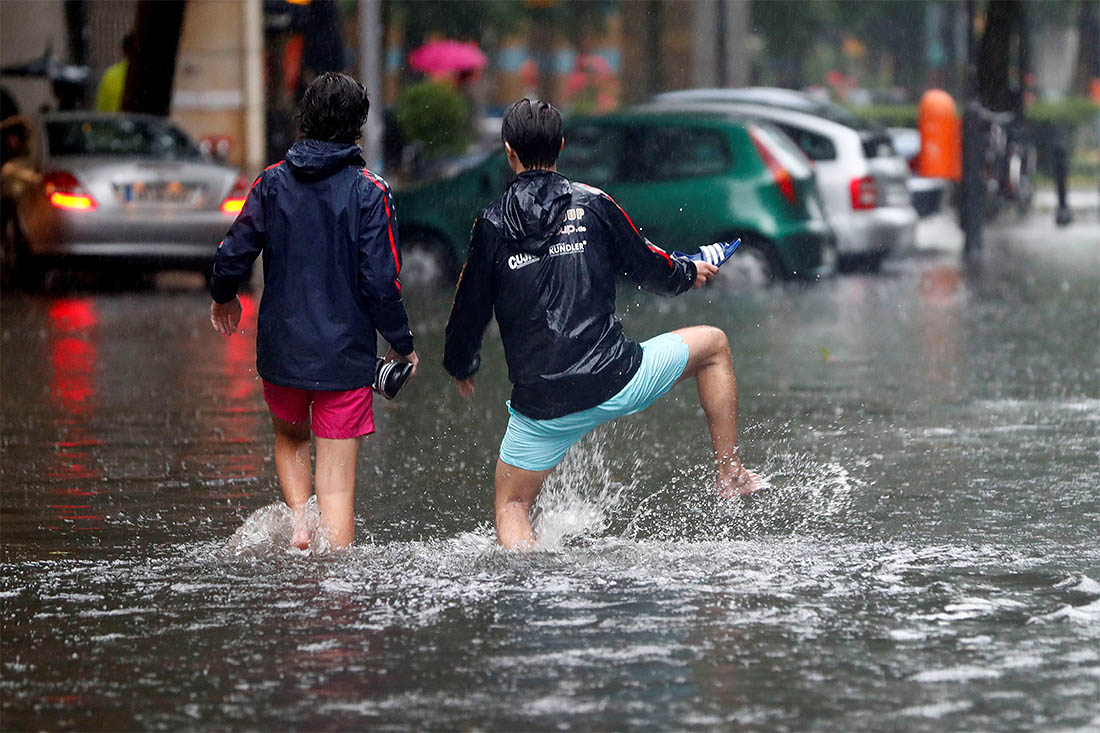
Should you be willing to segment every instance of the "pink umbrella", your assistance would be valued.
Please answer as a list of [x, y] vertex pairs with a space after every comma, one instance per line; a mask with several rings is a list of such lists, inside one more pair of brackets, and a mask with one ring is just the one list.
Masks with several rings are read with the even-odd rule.
[[430, 41], [413, 51], [409, 57], [410, 64], [413, 70], [428, 74], [434, 74], [481, 70], [487, 65], [488, 60], [475, 43], [449, 40]]

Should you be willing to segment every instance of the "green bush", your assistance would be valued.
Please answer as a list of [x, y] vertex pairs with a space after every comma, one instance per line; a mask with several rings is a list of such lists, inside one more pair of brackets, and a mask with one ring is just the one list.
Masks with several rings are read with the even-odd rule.
[[[1100, 111], [1100, 105], [1087, 98], [1072, 98], [1055, 102], [1035, 101], [1028, 110], [1028, 118], [1035, 123], [1077, 126], [1095, 121]], [[878, 122], [889, 127], [917, 127], [919, 107], [916, 103], [902, 105], [875, 105], [863, 107], [852, 107], [848, 110], [858, 118], [869, 121]], [[963, 105], [956, 99], [957, 111], [962, 116]]]
[[1072, 98], [1056, 102], [1036, 101], [1028, 111], [1028, 118], [1036, 122], [1051, 124], [1063, 124], [1073, 126], [1077, 126], [1089, 123], [1095, 123], [1100, 112], [1100, 105], [1088, 98]]
[[424, 154], [429, 158], [458, 153], [465, 151], [470, 139], [470, 105], [462, 94], [447, 84], [433, 81], [424, 81], [405, 88], [398, 101], [396, 114], [398, 125], [403, 136], [410, 142], [419, 142], [423, 147]]
[[908, 127], [913, 128], [917, 127], [918, 111], [918, 104], [906, 104], [902, 105], [875, 105], [859, 107], [848, 107], [849, 111], [857, 118], [870, 122], [876, 122], [888, 127]]

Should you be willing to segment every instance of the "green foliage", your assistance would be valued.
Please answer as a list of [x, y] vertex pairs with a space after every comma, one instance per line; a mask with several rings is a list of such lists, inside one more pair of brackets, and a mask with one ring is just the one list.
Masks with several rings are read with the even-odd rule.
[[903, 105], [876, 105], [848, 108], [851, 113], [858, 118], [872, 122], [876, 122], [888, 127], [916, 127], [918, 118], [918, 104], [905, 104]]
[[1081, 125], [1091, 122], [1095, 123], [1100, 112], [1100, 105], [1088, 98], [1072, 98], [1056, 102], [1042, 101], [1036, 101], [1028, 111], [1028, 117], [1035, 122], [1054, 124], [1063, 124], [1075, 126]]
[[467, 146], [470, 138], [471, 107], [463, 95], [448, 84], [429, 80], [407, 87], [398, 101], [396, 114], [399, 128], [407, 140], [420, 142], [427, 157], [435, 157], [463, 152]]
[[[1095, 122], [1100, 114], [1100, 105], [1088, 98], [1071, 98], [1060, 101], [1035, 101], [1028, 110], [1028, 119], [1037, 124], [1058, 124], [1077, 126]], [[904, 105], [876, 105], [861, 107], [852, 107], [848, 110], [858, 118], [881, 123], [885, 126], [898, 127], [916, 127], [918, 119], [918, 104], [906, 104]]]
[[403, 23], [405, 30], [405, 40], [410, 50], [424, 43], [432, 33], [438, 33], [447, 38], [480, 41], [485, 29], [490, 28], [497, 33], [505, 34], [515, 31], [524, 16], [525, 6], [513, 0], [392, 0], [387, 5], [391, 21], [396, 20]]

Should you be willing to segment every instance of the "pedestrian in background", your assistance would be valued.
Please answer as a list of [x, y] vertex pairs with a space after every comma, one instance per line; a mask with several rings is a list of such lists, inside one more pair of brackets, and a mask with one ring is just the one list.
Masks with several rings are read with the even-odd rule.
[[[333, 547], [347, 547], [353, 540], [356, 467], [361, 437], [374, 432], [371, 386], [376, 368], [376, 330], [391, 345], [385, 359], [409, 362], [414, 376], [418, 360], [401, 295], [398, 229], [388, 184], [366, 168], [357, 140], [370, 106], [364, 87], [347, 75], [329, 72], [312, 81], [303, 97], [298, 115], [303, 137], [289, 149], [285, 160], [267, 168], [255, 182], [238, 217], [218, 249], [211, 279], [211, 322], [218, 332], [230, 336], [238, 327], [242, 311], [236, 290], [248, 276], [256, 258], [263, 252], [264, 288], [259, 308], [257, 331], [257, 368], [275, 428], [275, 463], [284, 498], [296, 517], [292, 545], [306, 550], [310, 541], [303, 510], [315, 487], [322, 521]], [[316, 440], [316, 475], [310, 470], [311, 431]]]
[[101, 112], [114, 113], [121, 111], [130, 60], [134, 57], [136, 46], [136, 39], [132, 33], [128, 33], [124, 36], [121, 46], [123, 58], [108, 68], [102, 76], [97, 90], [96, 101], [96, 109]]

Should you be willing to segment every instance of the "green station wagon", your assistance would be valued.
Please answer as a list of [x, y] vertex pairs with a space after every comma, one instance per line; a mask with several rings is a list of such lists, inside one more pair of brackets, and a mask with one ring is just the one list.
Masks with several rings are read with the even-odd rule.
[[[767, 278], [812, 279], [832, 272], [835, 265], [835, 238], [825, 219], [809, 162], [787, 137], [770, 124], [728, 113], [688, 114], [656, 109], [641, 109], [597, 117], [572, 118], [565, 126], [565, 143], [557, 169], [571, 179], [601, 188], [614, 198], [649, 239], [666, 250], [697, 251], [700, 245], [740, 237], [743, 243], [736, 258], [751, 259]], [[403, 279], [430, 280], [439, 276], [454, 277], [465, 258], [470, 228], [477, 213], [503, 192], [512, 177], [502, 152], [469, 161], [464, 169], [444, 179], [395, 192], [405, 263]]]

